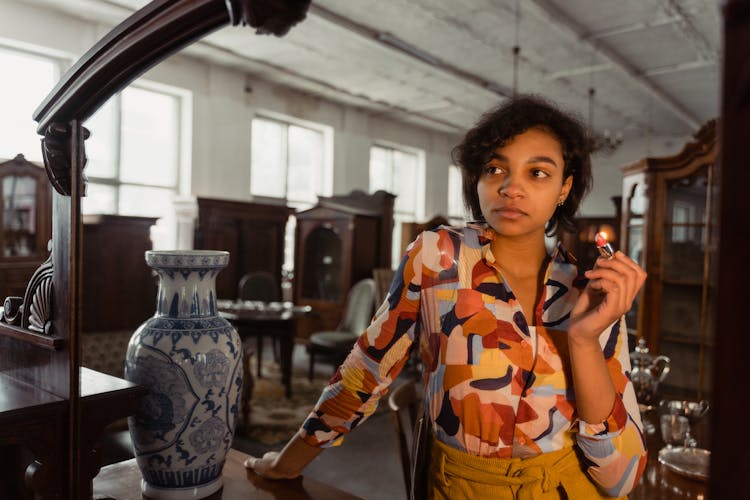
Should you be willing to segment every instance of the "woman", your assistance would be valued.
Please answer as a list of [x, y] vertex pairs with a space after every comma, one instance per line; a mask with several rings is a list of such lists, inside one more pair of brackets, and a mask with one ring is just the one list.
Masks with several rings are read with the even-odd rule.
[[414, 343], [418, 344], [425, 371], [425, 402], [433, 429], [428, 484], [429, 498], [593, 498], [622, 497], [632, 490], [645, 466], [646, 452], [634, 390], [627, 374], [630, 369], [624, 316], [645, 279], [645, 271], [620, 251], [610, 259], [599, 258], [593, 269], [580, 273], [573, 258], [559, 247], [548, 256], [544, 236], [572, 226], [574, 214], [591, 183], [589, 148], [585, 129], [575, 120], [537, 97], [518, 97], [484, 115], [454, 150], [455, 161], [463, 170], [465, 203], [479, 221], [464, 228], [445, 227], [422, 233], [407, 251], [395, 276], [388, 297], [326, 389], [305, 424], [280, 453], [268, 453], [262, 458], [249, 457], [246, 466], [269, 478], [294, 478], [325, 447], [341, 443], [342, 436], [367, 418], [403, 366]]

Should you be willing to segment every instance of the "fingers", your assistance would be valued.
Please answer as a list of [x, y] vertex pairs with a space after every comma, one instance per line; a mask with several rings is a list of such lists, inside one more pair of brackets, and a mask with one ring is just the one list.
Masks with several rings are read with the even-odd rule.
[[280, 453], [273, 451], [267, 452], [261, 457], [248, 456], [243, 463], [244, 467], [253, 471], [259, 476], [270, 479], [281, 479], [294, 477], [278, 472], [275, 462]]
[[592, 289], [607, 294], [607, 302], [622, 314], [631, 308], [633, 301], [646, 279], [646, 274], [640, 266], [623, 253], [618, 251], [612, 259], [598, 259], [594, 268], [584, 274], [590, 279], [589, 285]]
[[269, 475], [270, 469], [270, 462], [265, 455], [261, 458], [250, 456], [244, 461], [245, 468], [252, 470], [257, 474], [262, 477], [267, 477], [271, 478], [271, 475]]

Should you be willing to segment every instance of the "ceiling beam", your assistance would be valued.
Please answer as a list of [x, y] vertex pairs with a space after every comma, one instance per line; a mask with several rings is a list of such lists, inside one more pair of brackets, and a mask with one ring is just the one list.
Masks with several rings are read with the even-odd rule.
[[[408, 117], [423, 126], [431, 129], [453, 134], [463, 131], [463, 127], [451, 122], [427, 115], [421, 112], [412, 110], [342, 88], [329, 81], [311, 77], [267, 61], [252, 58], [211, 42], [209, 37], [204, 39], [185, 49], [187, 54], [197, 57], [207, 59], [209, 63], [214, 59], [220, 59], [227, 63], [239, 68], [247, 74], [246, 80], [256, 78], [274, 83], [260, 76], [253, 75], [247, 68], [248, 64], [261, 68], [272, 70], [276, 75], [282, 75], [288, 81], [294, 81], [294, 85], [287, 83], [293, 90], [302, 94], [312, 94], [326, 98], [333, 102], [338, 102], [358, 107], [370, 113], [384, 116], [389, 114], [396, 120], [405, 121], [404, 117]], [[246, 91], [253, 91], [251, 82], [246, 82]]]
[[675, 25], [682, 35], [693, 44], [700, 58], [709, 61], [716, 61], [718, 52], [695, 26], [693, 22], [692, 17], [683, 6], [680, 0], [662, 0], [661, 4], [662, 8], [667, 14], [676, 16], [678, 20]]
[[612, 65], [608, 63], [603, 63], [587, 66], [585, 66], [549, 73], [543, 77], [547, 80], [552, 80], [574, 76], [578, 76], [597, 72], [606, 71], [613, 69]]
[[676, 72], [686, 71], [695, 69], [699, 69], [710, 66], [716, 66], [716, 61], [709, 61], [702, 59], [697, 59], [699, 60], [690, 61], [668, 65], [657, 67], [644, 71], [643, 75], [648, 77], [652, 76], [675, 73]]
[[644, 76], [642, 72], [634, 67], [631, 63], [601, 42], [591, 41], [586, 38], [586, 30], [548, 0], [530, 0], [523, 5], [541, 19], [550, 24], [556, 25], [578, 39], [591, 50], [596, 52], [602, 59], [624, 73], [636, 84], [664, 106], [677, 117], [694, 130], [698, 130], [700, 126], [700, 121], [677, 101]]
[[313, 2], [310, 6], [308, 13], [315, 15], [351, 32], [356, 33], [377, 43], [427, 64], [455, 77], [473, 84], [482, 89], [503, 97], [511, 97], [513, 93], [512, 89], [486, 79], [476, 74], [463, 70], [420, 48], [416, 47], [388, 32], [377, 30], [327, 9]]
[[585, 35], [583, 38], [587, 40], [595, 40], [618, 35], [632, 33], [675, 23], [681, 19], [679, 16], [670, 16], [651, 20], [644, 22], [638, 22], [625, 25], [616, 26], [595, 31]]

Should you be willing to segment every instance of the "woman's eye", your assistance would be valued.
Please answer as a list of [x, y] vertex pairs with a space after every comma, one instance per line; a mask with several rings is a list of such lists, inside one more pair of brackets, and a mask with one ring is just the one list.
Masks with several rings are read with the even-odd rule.
[[537, 178], [540, 178], [549, 177], [549, 173], [544, 170], [536, 169], [532, 171], [532, 175]]
[[500, 173], [504, 172], [503, 171], [500, 167], [492, 165], [487, 165], [484, 170], [485, 174], [492, 175]]

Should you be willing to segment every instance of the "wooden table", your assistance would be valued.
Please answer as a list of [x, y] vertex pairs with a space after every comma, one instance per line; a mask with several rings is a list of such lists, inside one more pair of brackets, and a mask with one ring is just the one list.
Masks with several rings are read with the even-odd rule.
[[[649, 500], [688, 499], [706, 499], [708, 489], [708, 482], [688, 478], [672, 471], [658, 462], [658, 453], [665, 445], [661, 437], [658, 425], [658, 415], [656, 411], [651, 411], [647, 417], [655, 425], [656, 429], [654, 433], [647, 436], [647, 444], [649, 452], [647, 465], [639, 483], [629, 496], [629, 500]], [[701, 448], [711, 448], [708, 443], [709, 417], [704, 417], [693, 431]]]
[[[257, 364], [257, 376], [261, 378], [261, 366], [263, 343], [263, 336], [278, 338], [280, 346], [280, 361], [282, 377], [282, 382], [285, 387], [285, 394], [287, 398], [291, 397], [291, 378], [292, 360], [295, 332], [295, 323], [297, 319], [310, 313], [310, 306], [296, 306], [288, 302], [266, 303], [254, 301], [227, 301], [219, 300], [218, 305], [220, 314], [234, 325], [242, 339], [254, 335], [258, 341]], [[247, 372], [247, 363], [243, 363]]]
[[[302, 477], [292, 480], [273, 481], [267, 480], [244, 468], [243, 462], [246, 455], [231, 448], [223, 470], [223, 489], [207, 498], [211, 500], [263, 500], [267, 499], [302, 500], [352, 500], [358, 497], [308, 477]], [[104, 467], [94, 481], [94, 499], [113, 498], [119, 500], [144, 500], [140, 488], [141, 475], [135, 459], [126, 461]]]
[[[36, 387], [15, 380], [0, 373], [0, 451], [3, 455], [0, 462], [7, 477], [0, 478], [0, 498], [24, 498], [34, 494], [46, 498], [56, 498], [63, 495], [62, 482], [64, 461], [62, 455], [67, 449], [67, 442], [63, 437], [67, 434], [68, 416], [68, 400], [43, 391]], [[80, 493], [85, 497], [89, 496], [91, 480], [99, 470], [100, 462], [95, 446], [106, 425], [116, 420], [134, 414], [146, 389], [127, 381], [82, 367], [80, 371], [81, 425], [80, 442]]]

